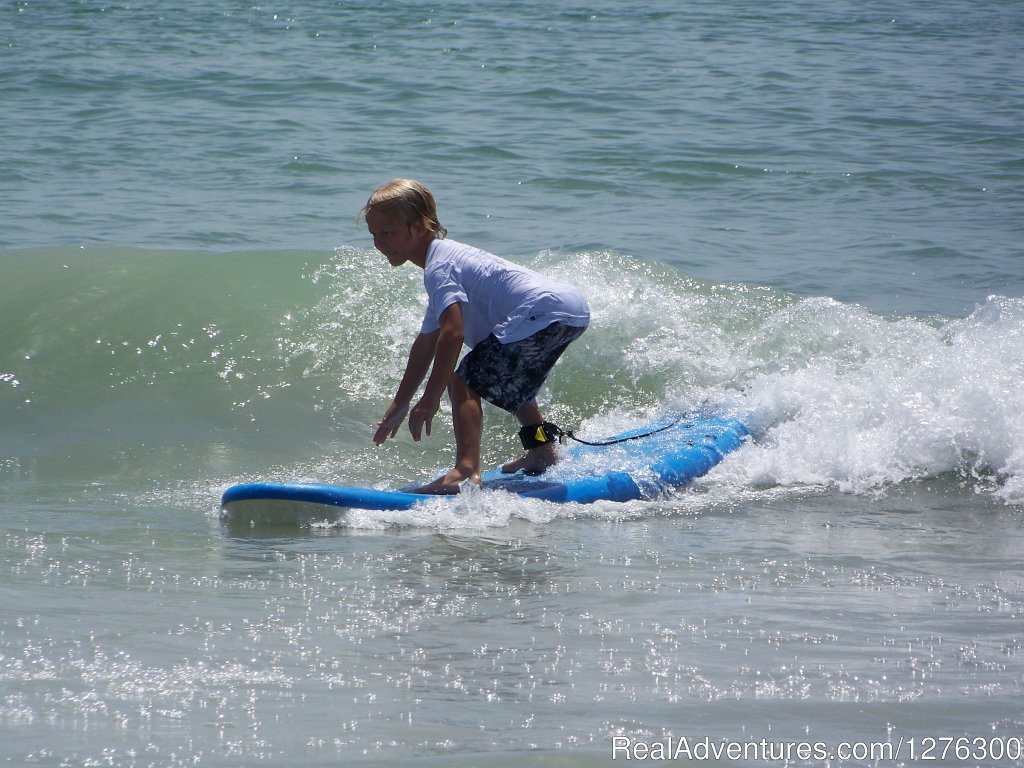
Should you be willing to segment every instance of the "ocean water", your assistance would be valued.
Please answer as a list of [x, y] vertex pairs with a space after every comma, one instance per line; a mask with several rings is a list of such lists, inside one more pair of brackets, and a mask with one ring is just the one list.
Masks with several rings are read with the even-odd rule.
[[[16, 0], [0, 10], [0, 763], [47, 766], [580, 766], [649, 763], [732, 765], [1024, 765], [1024, 6], [1014, 1], [534, 3], [185, 3]], [[217, 507], [228, 484], [261, 479], [396, 485], [431, 477], [450, 462], [452, 435], [444, 415], [430, 440], [373, 446], [369, 437], [395, 389], [425, 301], [416, 269], [390, 269], [355, 218], [370, 190], [393, 176], [417, 177], [433, 188], [450, 235], [579, 284], [592, 300], [594, 324], [557, 367], [541, 397], [553, 421], [595, 438], [706, 403], [744, 416], [753, 438], [702, 480], [663, 498], [626, 504], [560, 505], [481, 494], [428, 502], [410, 512], [350, 512], [320, 523], [235, 525]], [[493, 464], [516, 452], [515, 423], [488, 409], [483, 454]], [[702, 761], [699, 744], [755, 748]]]

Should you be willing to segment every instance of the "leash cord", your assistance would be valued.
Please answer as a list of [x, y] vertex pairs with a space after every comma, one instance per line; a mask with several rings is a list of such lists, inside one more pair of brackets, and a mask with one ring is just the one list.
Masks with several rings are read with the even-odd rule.
[[686, 414], [682, 414], [667, 425], [640, 434], [623, 437], [605, 441], [590, 441], [577, 437], [572, 430], [563, 430], [555, 425], [556, 435], [560, 438], [564, 436], [584, 445], [595, 447], [605, 447], [627, 442], [652, 436], [670, 429], [677, 425], [686, 418]]

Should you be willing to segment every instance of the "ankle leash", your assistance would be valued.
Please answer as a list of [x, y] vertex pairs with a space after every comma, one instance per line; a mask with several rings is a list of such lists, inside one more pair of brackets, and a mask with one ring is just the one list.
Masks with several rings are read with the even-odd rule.
[[530, 450], [556, 440], [564, 444], [567, 438], [587, 446], [600, 447], [609, 446], [646, 437], [668, 430], [685, 419], [687, 414], [682, 414], [670, 423], [664, 426], [639, 434], [606, 441], [589, 441], [579, 438], [570, 430], [564, 430], [555, 424], [546, 421], [536, 424], [522, 427], [519, 431], [519, 436], [525, 449]]

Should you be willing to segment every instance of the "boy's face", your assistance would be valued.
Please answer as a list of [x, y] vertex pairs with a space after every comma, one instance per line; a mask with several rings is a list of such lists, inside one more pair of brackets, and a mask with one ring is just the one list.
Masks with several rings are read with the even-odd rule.
[[379, 211], [372, 210], [367, 213], [365, 218], [368, 229], [373, 238], [375, 248], [386, 256], [391, 265], [397, 267], [411, 260], [415, 263], [422, 250], [422, 239], [426, 230], [420, 222], [410, 225], [396, 217], [390, 217]]

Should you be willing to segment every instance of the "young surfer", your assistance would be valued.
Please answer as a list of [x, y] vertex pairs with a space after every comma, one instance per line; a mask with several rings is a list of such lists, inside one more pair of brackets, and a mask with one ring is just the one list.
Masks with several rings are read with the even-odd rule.
[[[454, 469], [417, 490], [421, 493], [456, 494], [464, 482], [480, 483], [481, 397], [516, 416], [522, 426], [520, 434], [526, 453], [502, 466], [503, 472], [541, 472], [558, 461], [554, 427], [545, 422], [535, 396], [565, 348], [583, 333], [589, 322], [589, 307], [583, 293], [571, 286], [555, 281], [482, 250], [446, 239], [447, 231], [439, 222], [434, 197], [424, 185], [412, 180], [396, 179], [374, 190], [361, 213], [377, 248], [395, 268], [409, 261], [422, 269], [429, 303], [395, 397], [378, 425], [373, 440], [378, 446], [397, 433], [407, 414], [412, 439], [419, 441], [423, 430], [430, 436], [433, 417], [439, 409], [441, 395], [447, 389], [452, 404], [456, 449]], [[424, 378], [427, 382], [418, 401], [409, 408]], [[464, 343], [471, 350], [458, 362]]]

